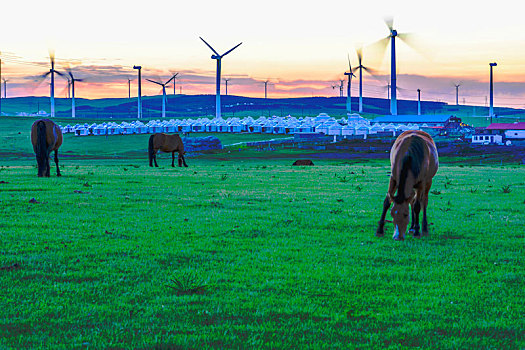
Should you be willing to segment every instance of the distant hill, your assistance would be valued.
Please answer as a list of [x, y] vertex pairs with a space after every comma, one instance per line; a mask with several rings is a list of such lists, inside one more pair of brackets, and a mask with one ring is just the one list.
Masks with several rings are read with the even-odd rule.
[[[222, 107], [222, 113], [224, 117], [240, 116], [268, 116], [272, 115], [283, 116], [290, 115], [298, 117], [305, 116], [314, 116], [320, 113], [326, 113], [335, 117], [341, 117], [346, 115], [346, 97], [313, 97], [274, 99], [255, 98], [229, 95], [221, 97]], [[88, 99], [76, 98], [76, 114], [78, 118], [113, 118], [117, 119], [136, 118], [137, 112], [137, 99], [120, 98]], [[182, 118], [213, 117], [215, 113], [215, 95], [169, 95], [166, 114], [168, 118]], [[19, 97], [2, 99], [2, 112], [12, 116], [18, 113], [35, 113], [40, 110], [50, 111], [50, 102], [48, 97]], [[422, 110], [424, 114], [452, 114], [460, 116], [488, 115], [488, 107], [459, 106], [451, 105], [442, 102], [422, 101]], [[363, 97], [364, 115], [372, 116], [389, 114], [389, 100], [385, 99]], [[162, 96], [143, 96], [143, 117], [149, 119], [161, 117], [162, 101]], [[71, 115], [71, 100], [64, 98], [55, 98], [57, 117], [67, 117]], [[407, 100], [398, 100], [398, 114], [417, 114], [417, 101]], [[495, 108], [495, 113], [499, 115], [507, 115], [524, 114], [525, 110], [505, 108]], [[352, 109], [355, 113], [358, 108], [358, 97], [352, 97]]]

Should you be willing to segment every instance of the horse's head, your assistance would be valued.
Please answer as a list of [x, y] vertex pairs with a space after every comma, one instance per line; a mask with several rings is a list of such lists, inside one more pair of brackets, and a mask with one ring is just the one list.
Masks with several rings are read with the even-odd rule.
[[395, 202], [391, 210], [391, 215], [393, 219], [393, 222], [395, 226], [395, 231], [392, 239], [399, 240], [404, 240], [405, 235], [409, 221], [409, 200], [405, 200], [400, 203]]

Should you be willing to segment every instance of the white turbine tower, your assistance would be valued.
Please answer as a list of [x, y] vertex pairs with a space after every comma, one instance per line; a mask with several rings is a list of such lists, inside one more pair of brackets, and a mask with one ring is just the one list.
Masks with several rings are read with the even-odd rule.
[[216, 87], [216, 118], [220, 118], [221, 116], [220, 92], [221, 78], [221, 62], [222, 58], [231, 52], [235, 49], [242, 44], [242, 42], [238, 44], [231, 49], [227, 51], [221, 55], [209, 44], [201, 37], [198, 37], [213, 51], [214, 55], [211, 56], [211, 58], [217, 60]]
[[397, 115], [397, 83], [396, 60], [396, 37], [406, 42], [410, 35], [406, 33], [398, 33], [396, 29], [393, 28], [393, 18], [386, 18], [385, 22], [390, 32], [389, 36], [379, 41], [385, 48], [389, 41], [391, 45], [391, 71], [390, 73], [391, 77], [390, 90], [391, 88], [390, 97], [391, 95], [390, 104], [390, 110], [392, 115]]
[[50, 50], [49, 53], [51, 68], [48, 72], [42, 75], [43, 78], [47, 77], [49, 74], [51, 78], [50, 89], [50, 93], [51, 117], [55, 117], [55, 111], [54, 84], [54, 75], [55, 73], [61, 76], [63, 75], [63, 74], [55, 70], [55, 56], [54, 51]]
[[145, 79], [147, 80], [158, 85], [162, 86], [163, 97], [162, 100], [162, 118], [165, 118], [166, 104], [167, 100], [166, 93], [166, 85], [170, 83], [175, 77], [177, 75], [173, 75], [168, 81], [164, 83], [159, 82], [149, 79]]
[[346, 105], [347, 113], [351, 113], [352, 112], [351, 99], [351, 83], [352, 77], [355, 77], [355, 74], [353, 73], [350, 60], [349, 55], [348, 56], [349, 72], [345, 72], [344, 75], [348, 76], [347, 91], [347, 98]]
[[66, 69], [69, 76], [69, 80], [71, 85], [71, 93], [72, 113], [72, 118], [75, 118], [76, 116], [75, 96], [75, 82], [80, 82], [84, 80], [82, 79], [78, 79], [74, 77], [71, 70], [67, 68]]
[[372, 75], [376, 74], [376, 71], [369, 67], [364, 66], [362, 62], [363, 56], [363, 51], [361, 47], [355, 50], [358, 58], [358, 66], [354, 67], [353, 69], [354, 71], [358, 69], [359, 69], [359, 112], [362, 113], [363, 111], [363, 96], [362, 89], [363, 77], [362, 79], [363, 74], [363, 70], [367, 71], [368, 73]]

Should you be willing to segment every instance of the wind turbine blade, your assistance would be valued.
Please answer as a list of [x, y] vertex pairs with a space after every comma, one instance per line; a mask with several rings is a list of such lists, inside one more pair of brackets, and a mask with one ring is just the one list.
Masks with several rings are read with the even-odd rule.
[[384, 19], [385, 23], [390, 31], [394, 30], [393, 29], [393, 24], [394, 20], [393, 17], [389, 16], [391, 17], [385, 17]]
[[220, 56], [218, 52], [217, 54], [217, 51], [209, 44], [201, 37], [199, 37], [214, 53], [218, 56]]
[[357, 65], [361, 66], [362, 64], [362, 58], [363, 54], [362, 56], [363, 49], [364, 48], [360, 47], [356, 49], [356, 53], [358, 58], [358, 62], [359, 64]]
[[51, 63], [53, 64], [55, 60], [55, 53], [54, 49], [49, 48], [48, 50]]
[[409, 33], [398, 33], [397, 37], [400, 39], [410, 47], [423, 56], [429, 60], [432, 60], [432, 56], [428, 53], [433, 51], [427, 46], [425, 46], [425, 44], [417, 34]]
[[350, 73], [354, 72], [352, 70], [349, 54], [348, 53], [347, 55], [349, 67], [349, 71]]
[[58, 71], [54, 70], [54, 74], [55, 73], [60, 76], [64, 77], [65, 75], [62, 73]]
[[166, 83], [165, 81], [165, 85], [168, 85], [175, 77], [175, 75], [173, 75]]
[[414, 34], [410, 33], [398, 33], [397, 37], [402, 40], [408, 45], [412, 47], [418, 44], [415, 42], [417, 41], [416, 37]]
[[236, 46], [224, 53], [221, 57], [223, 57], [230, 53], [231, 52], [242, 44], [242, 42], [236, 45]]
[[146, 80], [151, 82], [162, 86], [163, 84], [156, 81], [154, 81], [150, 79], [146, 78]]
[[374, 76], [379, 75], [379, 72], [376, 70], [369, 67], [362, 66], [363, 69], [369, 73], [369, 74]]
[[48, 76], [51, 72], [49, 71], [45, 73], [38, 77], [40, 78], [44, 78]]
[[369, 47], [368, 45], [369, 50], [374, 54], [372, 56], [378, 57], [381, 61], [378, 62], [382, 62], [383, 59], [385, 55], [386, 49], [390, 41], [390, 36], [389, 36], [372, 43]]

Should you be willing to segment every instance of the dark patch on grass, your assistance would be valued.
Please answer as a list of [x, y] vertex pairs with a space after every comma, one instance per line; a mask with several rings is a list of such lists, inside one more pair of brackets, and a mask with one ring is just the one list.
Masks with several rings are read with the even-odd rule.
[[0, 267], [0, 270], [11, 271], [20, 269], [21, 267], [18, 263], [14, 263], [14, 264], [6, 266]]
[[6, 324], [0, 324], [0, 337], [3, 338], [13, 337], [18, 338], [22, 336], [29, 335], [33, 333], [33, 328], [31, 324], [23, 323], [10, 323]]

